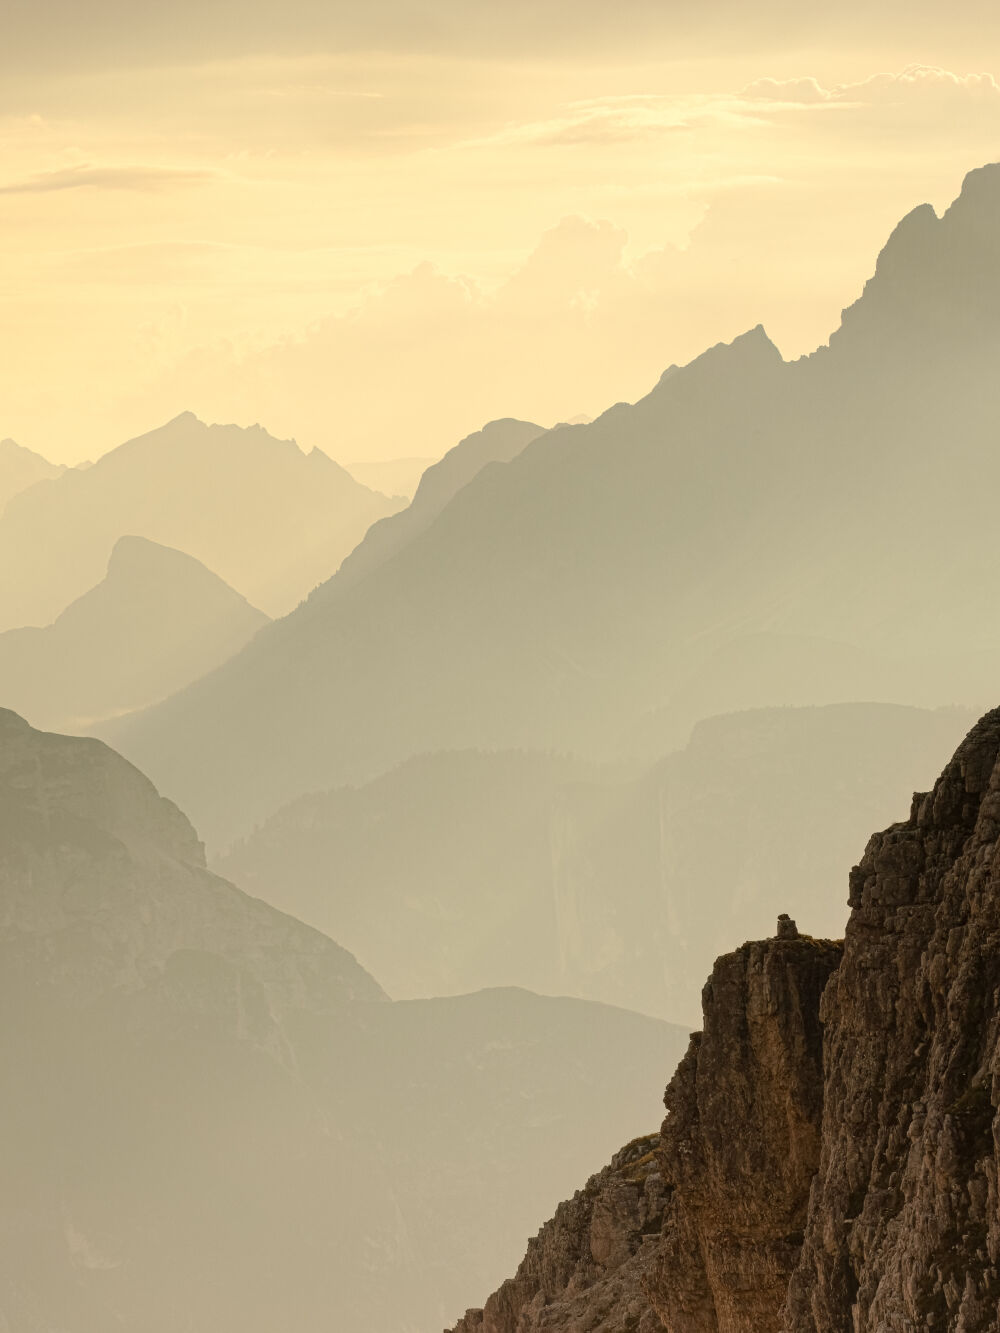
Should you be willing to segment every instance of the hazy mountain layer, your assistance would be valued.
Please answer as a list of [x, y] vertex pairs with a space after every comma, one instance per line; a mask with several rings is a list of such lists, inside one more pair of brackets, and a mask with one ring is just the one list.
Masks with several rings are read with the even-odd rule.
[[704, 1024], [666, 1090], [667, 1115], [660, 1138], [622, 1151], [541, 1229], [514, 1277], [458, 1323], [453, 1333], [819, 1333], [943, 1329], [961, 1333], [993, 1333], [1000, 1323], [998, 1149], [1000, 1126], [1000, 709], [974, 727], [929, 794], [917, 794], [907, 819], [872, 837], [850, 879], [850, 917], [843, 946], [799, 937], [792, 921], [779, 921], [778, 936], [719, 958], [704, 990]]
[[0, 633], [0, 700], [40, 727], [58, 730], [84, 730], [96, 721], [156, 702], [230, 658], [269, 620], [192, 557], [131, 535], [116, 542], [103, 581], [74, 602], [47, 628], [23, 628]]
[[38, 481], [57, 477], [64, 470], [61, 466], [53, 464], [40, 455], [16, 443], [10, 439], [0, 440], [0, 515], [12, 497]]
[[[692, 720], [733, 704], [812, 703], [878, 697], [911, 703], [978, 702], [988, 696], [1000, 659], [991, 503], [1000, 481], [1000, 457], [992, 445], [1000, 407], [1000, 166], [971, 173], [959, 198], [940, 220], [924, 207], [902, 221], [880, 256], [876, 273], [828, 346], [803, 361], [786, 364], [760, 328], [665, 375], [645, 400], [613, 408], [591, 424], [558, 428], [539, 437], [507, 465], [486, 468], [453, 498], [423, 535], [336, 598], [321, 591], [217, 673], [113, 733], [119, 743], [192, 809], [212, 843], [224, 842], [302, 791], [371, 778], [411, 754], [445, 748], [531, 748], [599, 755], [630, 747], [641, 719], [656, 713], [661, 734], [681, 743]], [[751, 698], [740, 683], [739, 644], [767, 642]], [[799, 669], [770, 672], [788, 642], [835, 645], [829, 654], [803, 652]]]
[[423, 473], [411, 504], [400, 512], [373, 524], [359, 545], [345, 560], [340, 569], [318, 594], [324, 597], [334, 595], [353, 585], [420, 536], [455, 495], [490, 463], [507, 463], [545, 431], [541, 426], [512, 419], [490, 422], [480, 431], [464, 439]]
[[284, 614], [334, 570], [374, 521], [400, 508], [403, 502], [367, 490], [317, 448], [305, 455], [293, 441], [277, 441], [259, 427], [207, 426], [187, 412], [161, 428], [117, 447], [88, 469], [66, 471], [53, 483], [24, 490], [0, 516], [0, 567], [18, 570], [18, 578], [0, 583], [0, 628], [45, 625], [101, 578], [116, 540], [132, 533], [188, 553], [270, 615]]
[[612, 1008], [506, 990], [395, 1006], [345, 949], [209, 873], [192, 826], [134, 768], [97, 741], [41, 734], [6, 710], [0, 713], [0, 1057], [5, 1077], [0, 1132], [13, 1149], [0, 1160], [0, 1323], [12, 1333], [178, 1333], [275, 1333], [275, 1329], [429, 1333], [514, 1260], [533, 1221], [655, 1106], [656, 1069], [670, 1067], [683, 1046], [681, 1030]]
[[908, 793], [924, 785], [967, 729], [973, 715], [957, 710], [926, 711], [875, 704], [755, 711], [699, 723], [688, 747], [640, 775], [536, 754], [456, 752], [417, 757], [367, 786], [300, 798], [274, 816], [217, 863], [227, 877], [340, 939], [398, 996], [454, 993], [481, 984], [513, 984], [618, 1003], [677, 1020], [696, 1021], [705, 972], [729, 939], [759, 937], [781, 910], [799, 913], [824, 934], [840, 934], [846, 917], [841, 886], [870, 828], [904, 812]]

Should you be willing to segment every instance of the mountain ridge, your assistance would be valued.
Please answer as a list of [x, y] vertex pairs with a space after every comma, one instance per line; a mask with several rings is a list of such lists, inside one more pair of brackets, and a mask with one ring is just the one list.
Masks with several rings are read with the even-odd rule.
[[[903, 344], [870, 338], [852, 317], [821, 354], [786, 364], [759, 327], [668, 375], [636, 405], [616, 405], [593, 422], [541, 434], [504, 467], [484, 469], [455, 495], [417, 539], [337, 598], [318, 593], [215, 675], [107, 734], [193, 809], [213, 846], [223, 845], [302, 790], [367, 779], [414, 753], [442, 747], [549, 749], [598, 758], [615, 755], [641, 717], [682, 699], [712, 653], [762, 633], [830, 641], [854, 650], [854, 658], [816, 682], [807, 663], [794, 681], [796, 701], [809, 705], [888, 696], [911, 705], [981, 704], [989, 695], [1000, 643], [993, 620], [974, 613], [993, 596], [985, 535], [996, 460], [987, 440], [1000, 403], [991, 366], [1000, 344], [1000, 323], [988, 307], [979, 342], [932, 322], [915, 325], [923, 371], [915, 378]], [[959, 217], [981, 213], [982, 248], [965, 253], [969, 223], [940, 222], [935, 229], [942, 273], [960, 265], [956, 301], [972, 300], [964, 274], [995, 259], [991, 227], [1000, 215], [995, 191], [972, 183]], [[673, 711], [673, 744], [682, 744], [693, 721], [720, 708], [710, 696], [699, 714]], [[859, 303], [877, 329], [884, 275], [876, 277]], [[776, 703], [764, 673], [745, 706]], [[952, 633], [930, 635], [930, 617], [939, 614]], [[942, 438], [951, 440], [959, 468], [939, 452]]]
[[0, 628], [47, 623], [98, 579], [117, 538], [130, 532], [192, 555], [267, 614], [285, 614], [336, 568], [374, 519], [395, 511], [404, 503], [367, 490], [319, 448], [304, 453], [294, 441], [279, 441], [259, 426], [207, 425], [187, 411], [158, 428], [118, 445], [85, 470], [69, 469], [44, 488], [32, 487], [15, 496], [0, 517], [0, 559], [23, 570], [17, 584], [0, 589]]
[[0, 700], [47, 729], [82, 731], [98, 721], [158, 701], [228, 659], [268, 622], [268, 618], [191, 556], [137, 536], [124, 535], [113, 546], [103, 580], [71, 603], [49, 626], [0, 631]]

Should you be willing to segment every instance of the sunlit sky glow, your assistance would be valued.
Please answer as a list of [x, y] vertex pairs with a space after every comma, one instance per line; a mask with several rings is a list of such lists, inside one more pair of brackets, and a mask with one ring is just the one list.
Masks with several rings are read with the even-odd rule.
[[[262, 424], [346, 460], [438, 454], [492, 416], [518, 415], [549, 423], [641, 395], [665, 367], [761, 321], [787, 357], [824, 342], [842, 307], [857, 295], [892, 224], [921, 201], [946, 206], [969, 168], [1000, 157], [1000, 88], [988, 71], [1000, 23], [977, 5], [941, 17], [915, 5], [898, 41], [884, 31], [863, 50], [850, 33], [797, 32], [780, 43], [777, 23], [749, 26], [743, 10], [728, 8], [729, 26], [700, 32], [687, 6], [675, 32], [650, 4], [511, 7], [463, 6], [464, 24], [445, 3], [377, 8], [387, 38], [335, 8], [295, 0], [283, 10], [209, 4], [192, 31], [182, 6], [136, 30], [135, 7], [105, 1], [36, 17], [17, 0], [0, 97], [0, 297], [4, 307], [0, 433], [67, 463], [94, 455], [188, 408], [208, 419]], [[42, 23], [59, 29], [46, 44]]]

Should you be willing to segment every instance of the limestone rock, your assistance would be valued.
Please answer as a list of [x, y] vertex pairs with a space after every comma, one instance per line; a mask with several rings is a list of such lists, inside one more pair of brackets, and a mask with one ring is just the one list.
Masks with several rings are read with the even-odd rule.
[[778, 1329], [777, 1317], [800, 1246], [810, 1185], [819, 1161], [822, 1100], [822, 1042], [819, 1018], [820, 996], [840, 957], [840, 946], [803, 937], [748, 944], [718, 961], [704, 992], [705, 1032], [696, 1034], [665, 1095], [668, 1114], [660, 1134], [630, 1143], [540, 1230], [514, 1278], [503, 1284], [481, 1310], [469, 1311], [451, 1333], [651, 1333], [663, 1327], [677, 1333], [760, 1333]]
[[[744, 947], [718, 961], [704, 993], [705, 1032], [696, 1035], [665, 1095], [668, 1112], [657, 1151], [663, 1190], [660, 1234], [628, 1253], [652, 1309], [607, 1305], [608, 1285], [587, 1281], [575, 1307], [566, 1304], [597, 1257], [582, 1248], [611, 1180], [609, 1168], [584, 1220], [572, 1227], [580, 1195], [540, 1234], [517, 1276], [456, 1331], [494, 1333], [664, 1328], [676, 1333], [992, 1333], [1000, 1324], [1000, 713], [989, 712], [963, 742], [931, 793], [914, 797], [910, 818], [873, 837], [850, 881], [851, 916], [843, 947], [800, 937], [789, 920], [779, 921], [778, 938]], [[544, 1263], [567, 1233], [573, 1238], [571, 1264]], [[600, 1232], [609, 1254], [618, 1255], [614, 1232]]]
[[916, 1328], [986, 1333], [1000, 1323], [1000, 1213], [997, 1177], [1000, 1085], [1000, 710], [994, 710], [973, 729], [929, 795], [915, 797], [910, 820], [874, 837], [851, 879], [851, 906], [844, 961], [823, 1001], [827, 1060], [822, 1159], [813, 1194], [801, 1261], [790, 1286], [785, 1326], [789, 1333], [819, 1333], [852, 1327], [862, 1333], [897, 1333]]
[[660, 1325], [643, 1287], [664, 1217], [666, 1192], [658, 1161], [659, 1135], [652, 1134], [630, 1142], [570, 1200], [560, 1205], [555, 1215], [529, 1244], [527, 1253], [515, 1277], [504, 1283], [488, 1300], [484, 1309], [467, 1311], [452, 1333], [570, 1333], [653, 1333]]

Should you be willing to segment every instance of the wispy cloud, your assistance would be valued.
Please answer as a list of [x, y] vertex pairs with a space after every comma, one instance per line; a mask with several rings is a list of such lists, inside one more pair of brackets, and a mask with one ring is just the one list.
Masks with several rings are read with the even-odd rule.
[[827, 105], [866, 105], [904, 102], [914, 98], [977, 100], [994, 101], [1000, 97], [1000, 84], [991, 73], [960, 74], [935, 66], [911, 65], [898, 72], [880, 72], [858, 82], [840, 84], [826, 89], [815, 78], [805, 77], [783, 80], [762, 77], [744, 88], [741, 95], [744, 99], [806, 106]]
[[721, 99], [700, 96], [676, 98], [659, 95], [629, 95], [577, 101], [566, 104], [560, 114], [544, 120], [511, 124], [494, 134], [464, 143], [463, 147], [529, 146], [602, 146], [654, 138], [697, 128], [706, 116], [715, 118], [726, 113]]
[[0, 194], [35, 194], [86, 188], [104, 190], [152, 191], [179, 185], [194, 184], [210, 178], [214, 173], [201, 170], [183, 170], [138, 166], [103, 167], [80, 163], [72, 167], [40, 173], [0, 186]]

